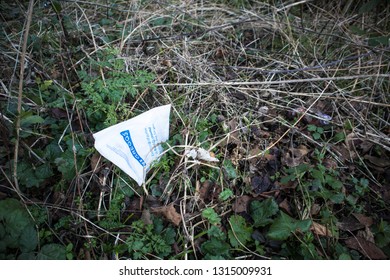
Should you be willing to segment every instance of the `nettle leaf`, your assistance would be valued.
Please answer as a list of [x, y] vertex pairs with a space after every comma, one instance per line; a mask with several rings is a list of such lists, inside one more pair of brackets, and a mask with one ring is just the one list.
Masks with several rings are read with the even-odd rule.
[[225, 201], [231, 197], [233, 196], [233, 194], [232, 190], [228, 189], [226, 189], [219, 194], [219, 198], [221, 201]]
[[207, 241], [202, 244], [201, 248], [203, 253], [207, 256], [208, 256], [207, 259], [224, 259], [229, 256], [230, 245], [226, 242], [222, 240], [217, 239], [213, 239]]
[[213, 225], [208, 229], [207, 233], [210, 239], [217, 239], [224, 240], [226, 237], [224, 232], [218, 227]]
[[176, 235], [176, 231], [173, 228], [169, 227], [162, 235], [162, 237], [166, 243], [170, 245], [174, 244]]
[[272, 221], [271, 217], [277, 214], [279, 210], [277, 203], [275, 202], [273, 198], [269, 198], [262, 201], [253, 201], [250, 206], [250, 210], [251, 216], [254, 221], [254, 226], [257, 227], [262, 227], [271, 223]]
[[238, 215], [234, 215], [236, 216], [231, 216], [229, 220], [231, 227], [232, 228], [228, 231], [228, 235], [230, 242], [231, 245], [236, 248], [240, 246], [241, 244], [245, 246], [247, 242], [251, 240], [251, 236], [253, 232], [253, 228], [249, 226], [247, 226], [244, 218]]
[[296, 220], [292, 218], [288, 215], [283, 212], [280, 212], [280, 215], [276, 218], [271, 226], [267, 235], [270, 239], [278, 240], [283, 241], [281, 240], [286, 240], [291, 234], [298, 230], [302, 231], [303, 232], [308, 231], [311, 225], [311, 220]]
[[210, 223], [214, 225], [219, 224], [220, 224], [221, 220], [221, 219], [218, 215], [213, 208], [207, 208], [202, 211], [202, 217], [207, 219]]
[[50, 244], [46, 244], [42, 247], [37, 256], [38, 261], [39, 260], [65, 260], [66, 258], [66, 247], [60, 244], [57, 244], [54, 243]]
[[38, 244], [38, 237], [37, 232], [33, 226], [31, 225], [29, 225], [24, 228], [20, 236], [19, 244], [22, 251], [23, 252], [29, 252], [34, 251]]

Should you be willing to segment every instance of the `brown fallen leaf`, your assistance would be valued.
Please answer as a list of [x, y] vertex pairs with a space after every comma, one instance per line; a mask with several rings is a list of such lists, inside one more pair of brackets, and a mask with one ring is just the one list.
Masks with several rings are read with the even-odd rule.
[[321, 207], [319, 204], [315, 203], [311, 206], [310, 212], [312, 216], [315, 216], [320, 213]]
[[318, 235], [322, 236], [331, 237], [333, 236], [330, 230], [326, 227], [325, 226], [315, 222], [312, 222], [311, 228], [310, 228], [312, 232]]
[[297, 148], [290, 148], [288, 153], [287, 153], [284, 155], [283, 160], [287, 166], [291, 167], [295, 167], [299, 165], [304, 162], [304, 158], [309, 152], [308, 148], [306, 146], [302, 145], [301, 145]]
[[374, 243], [375, 243], [375, 239], [374, 235], [368, 226], [367, 228], [366, 226], [365, 230], [361, 230], [357, 232], [357, 236], [363, 238], [368, 241]]
[[354, 217], [351, 216], [343, 218], [340, 222], [337, 223], [338, 228], [344, 231], [355, 231], [363, 228], [366, 227], [355, 218], [355, 217]]
[[390, 167], [390, 160], [389, 160], [385, 158], [381, 158], [368, 155], [366, 155], [363, 157], [375, 165], [381, 167], [385, 168]]
[[358, 213], [353, 213], [352, 215], [363, 225], [366, 227], [370, 227], [373, 223], [373, 218], [365, 216], [365, 215]]
[[293, 215], [291, 210], [291, 206], [287, 199], [286, 198], [281, 202], [279, 204], [279, 208], [283, 210], [288, 214], [292, 216]]
[[169, 204], [169, 205], [156, 208], [151, 208], [151, 210], [155, 213], [162, 214], [167, 220], [171, 222], [175, 225], [177, 226], [180, 224], [181, 220], [181, 216], [176, 210], [174, 207], [173, 203]]
[[253, 190], [255, 194], [260, 194], [264, 192], [269, 191], [272, 187], [273, 185], [268, 175], [263, 175], [265, 176], [255, 176], [251, 178], [251, 180], [252, 190]]
[[244, 195], [243, 196], [237, 197], [234, 202], [232, 206], [232, 210], [236, 213], [246, 212], [248, 208], [248, 205], [252, 199], [250, 196]]
[[141, 219], [144, 223], [146, 225], [151, 224], [153, 223], [151, 219], [151, 215], [149, 210], [148, 209], [144, 209], [142, 212]]
[[101, 155], [97, 152], [96, 152], [92, 155], [91, 160], [91, 168], [93, 172], [97, 172], [100, 167], [99, 165], [98, 167], [99, 161], [100, 163]]
[[383, 259], [388, 259], [388, 258], [383, 252], [380, 248], [379, 248], [373, 243], [368, 241], [363, 238], [359, 237], [352, 237], [345, 240], [346, 246], [352, 249], [354, 249], [358, 251], [363, 254], [367, 258], [376, 260]]
[[203, 202], [208, 203], [213, 200], [216, 199], [218, 199], [218, 197], [222, 190], [220, 186], [214, 183], [209, 180], [205, 180], [200, 186], [200, 184], [199, 182], [198, 191], [199, 197]]

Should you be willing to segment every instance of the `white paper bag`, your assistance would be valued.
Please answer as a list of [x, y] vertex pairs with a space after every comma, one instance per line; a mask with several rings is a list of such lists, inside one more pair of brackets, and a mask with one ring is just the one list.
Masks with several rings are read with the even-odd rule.
[[113, 163], [126, 173], [132, 178], [141, 186], [145, 179], [146, 174], [150, 167], [150, 164], [160, 156], [163, 150], [160, 143], [165, 142], [169, 137], [169, 119], [171, 104], [154, 108], [133, 118], [118, 124], [112, 126], [93, 134], [95, 141], [95, 147], [100, 154]]

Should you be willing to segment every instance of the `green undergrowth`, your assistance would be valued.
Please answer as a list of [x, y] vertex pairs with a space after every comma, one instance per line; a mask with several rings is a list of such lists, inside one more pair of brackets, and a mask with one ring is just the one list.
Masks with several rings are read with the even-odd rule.
[[[1, 3], [3, 21], [0, 47], [4, 54], [0, 61], [4, 69], [0, 107], [0, 259], [227, 259], [388, 259], [390, 255], [389, 182], [389, 153], [385, 135], [389, 132], [386, 99], [390, 84], [382, 76], [388, 72], [388, 19], [378, 20], [371, 17], [376, 11], [389, 9], [387, 5], [374, 1], [357, 1], [356, 6], [336, 5], [331, 13], [323, 12], [330, 8], [326, 1], [293, 5], [285, 10], [280, 1], [218, 1], [203, 3], [206, 7], [193, 15], [152, 1], [133, 1], [130, 7], [123, 6], [123, 1], [100, 1], [102, 5], [61, 1], [37, 2], [28, 41], [28, 56], [21, 102], [16, 97], [19, 76], [15, 75], [19, 53], [12, 49], [20, 42], [25, 12], [23, 6]], [[98, 154], [94, 147], [93, 133], [138, 115], [155, 106], [172, 103], [169, 140], [162, 144], [164, 152], [148, 173], [145, 185], [140, 187], [121, 170]], [[203, 149], [213, 160], [188, 157], [189, 152]], [[349, 22], [332, 25], [334, 12]], [[263, 21], [251, 16], [251, 9], [265, 17]], [[274, 84], [255, 84], [271, 80]], [[350, 80], [349, 75], [363, 76]], [[22, 109], [18, 114], [18, 101]]]

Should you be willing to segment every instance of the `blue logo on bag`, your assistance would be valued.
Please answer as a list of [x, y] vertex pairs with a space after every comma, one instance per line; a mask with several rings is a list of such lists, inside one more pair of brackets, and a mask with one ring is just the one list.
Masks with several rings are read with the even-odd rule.
[[134, 158], [144, 167], [146, 166], [146, 164], [144, 160], [140, 157], [136, 150], [132, 140], [131, 137], [129, 130], [127, 130], [120, 132], [120, 133], [126, 143], [130, 149], [130, 151]]

